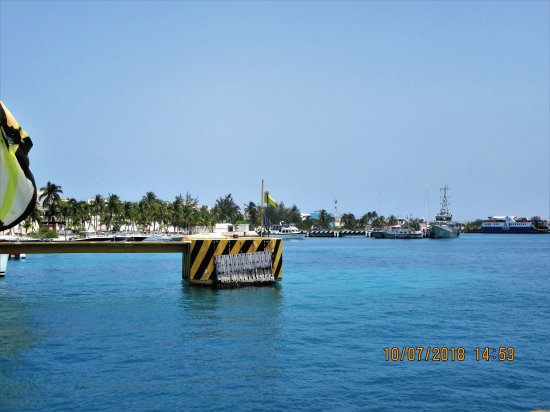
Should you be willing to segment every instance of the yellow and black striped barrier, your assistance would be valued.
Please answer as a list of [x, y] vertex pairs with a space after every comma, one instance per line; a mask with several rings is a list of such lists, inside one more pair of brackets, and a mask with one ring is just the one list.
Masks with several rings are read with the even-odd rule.
[[[265, 238], [256, 237], [252, 238], [226, 239], [210, 239], [206, 238], [198, 239], [188, 238], [191, 244], [188, 264], [184, 266], [182, 275], [184, 279], [189, 280], [191, 283], [216, 286], [221, 286], [221, 279], [218, 279], [215, 262], [215, 256], [250, 254], [267, 251], [271, 252], [271, 271], [273, 275], [273, 282], [282, 280], [282, 240], [279, 238]], [[258, 283], [250, 281], [249, 283]]]

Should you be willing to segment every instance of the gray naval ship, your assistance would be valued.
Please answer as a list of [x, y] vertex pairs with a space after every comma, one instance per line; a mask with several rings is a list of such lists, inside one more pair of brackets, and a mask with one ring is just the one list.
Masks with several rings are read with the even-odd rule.
[[460, 225], [456, 222], [452, 221], [452, 215], [449, 209], [449, 203], [447, 195], [449, 189], [446, 185], [440, 189], [443, 193], [441, 199], [441, 208], [439, 214], [436, 216], [435, 221], [430, 222], [429, 237], [432, 238], [454, 238], [459, 236], [460, 230]]

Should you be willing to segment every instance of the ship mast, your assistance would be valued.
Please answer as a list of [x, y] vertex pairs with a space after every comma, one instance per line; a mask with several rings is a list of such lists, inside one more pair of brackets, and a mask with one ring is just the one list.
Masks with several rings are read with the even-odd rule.
[[446, 184], [444, 187], [439, 190], [443, 192], [443, 194], [441, 198], [441, 209], [439, 213], [438, 220], [451, 220], [452, 216], [449, 209], [449, 203], [447, 195], [447, 190], [448, 192], [449, 188]]

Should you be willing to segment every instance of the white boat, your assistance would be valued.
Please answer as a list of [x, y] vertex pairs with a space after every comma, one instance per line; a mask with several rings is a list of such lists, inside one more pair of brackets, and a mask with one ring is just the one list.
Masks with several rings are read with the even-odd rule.
[[423, 238], [423, 234], [421, 231], [417, 231], [407, 228], [402, 227], [398, 225], [395, 225], [384, 231], [384, 238], [389, 239], [419, 239]]
[[534, 217], [530, 219], [524, 218], [519, 218], [515, 216], [490, 216], [488, 220], [483, 220], [481, 227], [481, 233], [548, 233], [548, 223], [539, 216]]
[[0, 235], [0, 242], [28, 242], [35, 241], [37, 240], [27, 236], [11, 235]]
[[168, 235], [164, 234], [155, 234], [157, 235], [152, 235], [142, 240], [145, 242], [168, 242], [173, 241], [172, 237]]
[[304, 239], [307, 234], [303, 231], [299, 230], [296, 226], [286, 226], [286, 227], [281, 224], [277, 225], [271, 225], [271, 226], [268, 232], [268, 236], [273, 237], [278, 237], [284, 239]]
[[[73, 241], [82, 242], [80, 241], [91, 242], [110, 242], [115, 241], [115, 237], [112, 235], [97, 235], [93, 236], [87, 236], [87, 237], [71, 239]], [[64, 241], [64, 239], [58, 237], [58, 241]]]
[[459, 236], [460, 232], [460, 225], [452, 220], [452, 215], [449, 209], [449, 204], [447, 194], [448, 187], [444, 186], [441, 190], [443, 193], [441, 200], [441, 209], [435, 220], [430, 223], [430, 228], [429, 232], [430, 238], [455, 238]]
[[[71, 241], [84, 242], [129, 242], [135, 242], [142, 241], [151, 236], [151, 235], [140, 233], [97, 233], [93, 231], [83, 232], [83, 237], [75, 237], [68, 239]], [[64, 237], [60, 237], [55, 240], [60, 241], [65, 241]]]

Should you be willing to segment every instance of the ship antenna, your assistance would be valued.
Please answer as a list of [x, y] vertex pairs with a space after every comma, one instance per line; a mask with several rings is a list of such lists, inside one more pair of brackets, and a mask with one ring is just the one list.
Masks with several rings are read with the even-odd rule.
[[444, 187], [439, 190], [444, 192], [443, 193], [441, 200], [441, 208], [440, 215], [445, 216], [443, 215], [450, 216], [449, 205], [449, 203], [447, 195], [447, 191], [449, 188], [446, 184]]
[[425, 214], [426, 219], [425, 220], [426, 224], [428, 224], [429, 216], [429, 195], [428, 184], [426, 181], [426, 211], [425, 209], [426, 216]]

